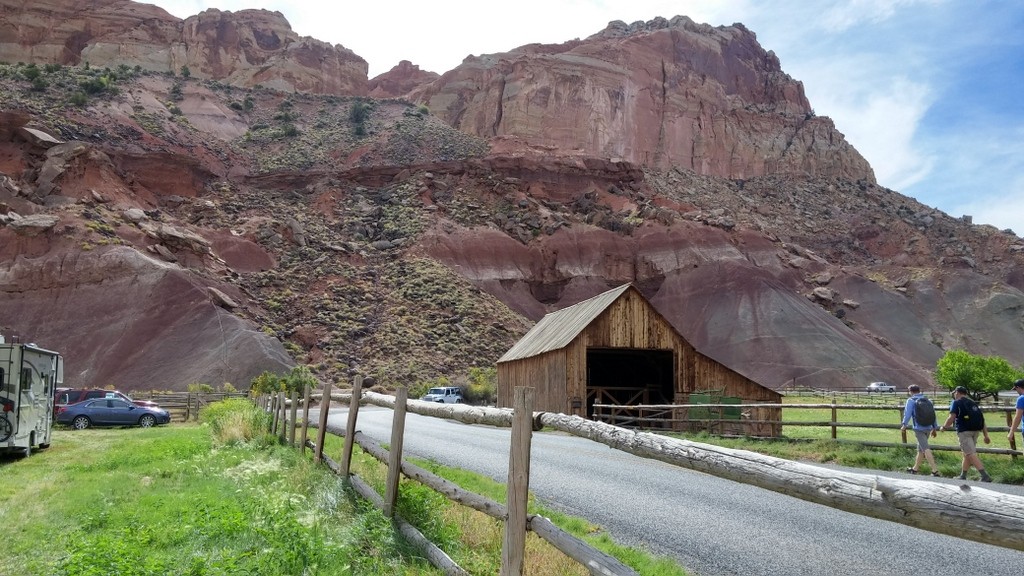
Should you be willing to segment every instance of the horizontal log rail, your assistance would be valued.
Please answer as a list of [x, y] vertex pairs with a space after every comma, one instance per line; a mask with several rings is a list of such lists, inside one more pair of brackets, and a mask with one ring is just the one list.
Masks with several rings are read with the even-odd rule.
[[[902, 430], [904, 403], [889, 406], [857, 404], [804, 404], [780, 403], [716, 404], [635, 405], [631, 406], [600, 404], [593, 404], [594, 419], [608, 424], [630, 426], [649, 429], [672, 429], [672, 424], [698, 424], [703, 430], [712, 431], [715, 426], [739, 422], [746, 424], [778, 424], [783, 426], [828, 427], [832, 429], [831, 439], [837, 439], [837, 428], [856, 428]], [[741, 419], [725, 418], [720, 414], [701, 415], [708, 409], [780, 409], [827, 409], [832, 410], [833, 419], [825, 421], [804, 421], [781, 418], [777, 419], [749, 418], [749, 412], [743, 413]], [[838, 410], [850, 411], [867, 410], [892, 410], [899, 413], [892, 423], [862, 422], [842, 422], [835, 419]], [[989, 433], [1002, 433], [1010, 430], [1015, 407], [983, 406], [983, 412], [995, 413], [1003, 412], [1007, 426], [987, 426]], [[1008, 449], [979, 446], [977, 452], [997, 455], [1024, 456], [1024, 451], [1017, 449], [1016, 438], [1012, 438]], [[860, 442], [864, 445], [887, 447], [913, 446], [908, 441], [908, 436], [904, 430], [901, 443]], [[959, 445], [932, 445], [932, 449], [940, 451], [960, 451]], [[937, 421], [942, 423], [944, 412], [940, 407], [937, 411]], [[698, 415], [689, 414], [690, 409], [700, 410]]]
[[[727, 448], [645, 432], [640, 432], [564, 414], [537, 412], [533, 416], [535, 430], [547, 427], [597, 442], [628, 453], [770, 490], [853, 513], [894, 522], [978, 542], [1024, 551], [1024, 498], [965, 484], [957, 485], [834, 470], [759, 454], [754, 452]], [[406, 409], [416, 414], [451, 419], [465, 423], [511, 427], [512, 410], [452, 404], [444, 405], [409, 399]], [[394, 409], [395, 397], [365, 391], [361, 402]], [[331, 400], [350, 401], [350, 394], [337, 394]]]

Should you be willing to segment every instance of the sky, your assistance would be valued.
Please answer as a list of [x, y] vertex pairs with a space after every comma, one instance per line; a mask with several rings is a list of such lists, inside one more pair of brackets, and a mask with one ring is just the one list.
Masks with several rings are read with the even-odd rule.
[[518, 0], [497, 6], [489, 2], [442, 0], [428, 2], [316, 0], [148, 0], [182, 19], [210, 8], [233, 11], [256, 8], [281, 12], [296, 33], [349, 48], [368, 62], [371, 79], [407, 59], [425, 70], [443, 73], [459, 65], [466, 56], [503, 52], [530, 43], [559, 43], [596, 34], [616, 19], [629, 23], [679, 15], [717, 26], [741, 23], [756, 34], [761, 46], [776, 53], [785, 72], [802, 83], [815, 114], [830, 117], [846, 138], [871, 164], [879, 183], [957, 218], [969, 214], [975, 224], [989, 224], [1024, 235], [1024, 32], [1024, 3], [1017, 0], [675, 0]]

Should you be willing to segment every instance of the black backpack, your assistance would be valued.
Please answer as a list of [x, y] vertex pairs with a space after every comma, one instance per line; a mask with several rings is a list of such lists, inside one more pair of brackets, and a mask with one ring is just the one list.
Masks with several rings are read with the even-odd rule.
[[919, 427], [932, 426], [936, 423], [936, 415], [933, 404], [927, 397], [921, 396], [914, 399], [914, 413], [913, 417], [915, 422]]
[[962, 425], [958, 427], [958, 431], [980, 431], [985, 427], [984, 416], [978, 404], [969, 398], [963, 396], [961, 405], [963, 412], [958, 414], [958, 418]]

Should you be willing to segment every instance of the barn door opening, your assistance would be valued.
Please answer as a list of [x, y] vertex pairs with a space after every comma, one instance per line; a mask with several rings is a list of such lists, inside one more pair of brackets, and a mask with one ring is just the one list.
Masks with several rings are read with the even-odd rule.
[[651, 404], [671, 404], [674, 396], [674, 377], [673, 352], [668, 350], [621, 349], [617, 348], [587, 348], [587, 415], [593, 414], [593, 403], [624, 405]]

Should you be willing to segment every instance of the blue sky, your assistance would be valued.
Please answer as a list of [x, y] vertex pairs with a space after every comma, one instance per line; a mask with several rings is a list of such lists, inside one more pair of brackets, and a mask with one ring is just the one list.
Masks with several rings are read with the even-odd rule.
[[1016, 0], [634, 0], [520, 0], [499, 11], [490, 3], [446, 0], [430, 2], [341, 2], [334, 0], [159, 0], [151, 2], [182, 19], [208, 8], [235, 11], [252, 7], [282, 12], [297, 33], [347, 47], [368, 61], [371, 77], [388, 70], [403, 59], [440, 74], [458, 65], [465, 56], [500, 52], [533, 42], [558, 43], [595, 34], [613, 20], [633, 21], [682, 15], [717, 26], [740, 22], [755, 33], [762, 46], [778, 54], [784, 71], [802, 82], [815, 113], [828, 117], [873, 166], [879, 183], [954, 216], [971, 215], [975, 221], [1024, 234], [1024, 28], [1024, 3]]

